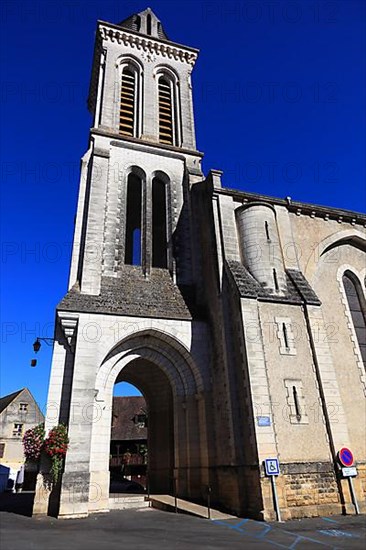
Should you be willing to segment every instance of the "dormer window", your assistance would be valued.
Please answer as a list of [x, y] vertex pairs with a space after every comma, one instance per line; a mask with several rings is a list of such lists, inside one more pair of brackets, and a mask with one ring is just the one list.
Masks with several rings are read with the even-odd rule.
[[140, 414], [136, 414], [134, 418], [134, 421], [138, 428], [146, 428], [147, 426], [147, 415], [144, 413], [138, 413]]

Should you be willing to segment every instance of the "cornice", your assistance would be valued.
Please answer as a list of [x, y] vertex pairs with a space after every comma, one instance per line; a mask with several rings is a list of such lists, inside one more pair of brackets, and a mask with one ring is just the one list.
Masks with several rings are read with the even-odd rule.
[[198, 55], [198, 50], [179, 45], [171, 42], [167, 42], [135, 33], [108, 23], [98, 22], [98, 34], [102, 39], [120, 44], [146, 52], [151, 55], [155, 55], [189, 64], [193, 67]]
[[249, 206], [251, 202], [257, 201], [266, 202], [273, 205], [284, 206], [290, 212], [294, 213], [299, 216], [302, 215], [310, 216], [312, 218], [323, 218], [325, 221], [330, 220], [335, 220], [339, 223], [345, 222], [354, 225], [362, 225], [366, 228], [366, 215], [362, 213], [328, 206], [316, 205], [292, 200], [289, 196], [285, 199], [249, 192], [240, 191], [235, 189], [214, 187], [214, 194], [230, 195], [235, 200], [245, 205]]

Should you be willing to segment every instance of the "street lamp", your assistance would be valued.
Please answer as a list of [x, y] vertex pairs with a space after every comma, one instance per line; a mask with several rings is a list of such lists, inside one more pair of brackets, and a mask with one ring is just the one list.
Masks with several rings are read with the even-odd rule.
[[[33, 349], [35, 353], [38, 353], [41, 347], [41, 341], [44, 341], [46, 344], [51, 346], [55, 340], [56, 339], [50, 338], [43, 338], [37, 337], [34, 343], [33, 344]], [[36, 359], [32, 359], [31, 362], [31, 367], [35, 367], [37, 365], [37, 361]]]
[[34, 343], [33, 342], [33, 347], [35, 354], [36, 352], [37, 354], [41, 347], [41, 341], [47, 342], [45, 343], [50, 346], [53, 344], [53, 343], [55, 339], [53, 338], [43, 338], [37, 337]]

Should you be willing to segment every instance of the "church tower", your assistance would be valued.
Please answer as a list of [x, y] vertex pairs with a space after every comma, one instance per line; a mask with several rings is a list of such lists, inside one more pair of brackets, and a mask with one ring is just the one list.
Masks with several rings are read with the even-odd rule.
[[90, 131], [90, 146], [82, 162], [82, 178], [76, 223], [70, 283], [70, 289], [78, 285], [82, 294], [99, 295], [103, 276], [117, 278], [131, 265], [139, 266], [144, 277], [148, 278], [153, 267], [167, 269], [179, 284], [189, 285], [193, 283], [189, 221], [188, 191], [191, 184], [202, 177], [200, 165], [201, 155], [196, 149], [192, 96], [191, 74], [198, 54], [197, 50], [171, 42], [155, 14], [150, 8], [115, 25], [100, 21], [98, 25], [88, 105], [93, 118], [93, 125]]
[[156, 15], [149, 8], [117, 24], [98, 21], [88, 105], [93, 118], [88, 149], [81, 162], [81, 174], [69, 286], [56, 311], [55, 336], [46, 419], [46, 431], [61, 423], [66, 424], [70, 441], [59, 482], [50, 484], [50, 463], [42, 459], [32, 513], [76, 518], [125, 506], [110, 494], [110, 448], [114, 384], [125, 381], [137, 387], [146, 398], [148, 419], [148, 483], [151, 495], [177, 495], [181, 499], [204, 502], [208, 494], [215, 505], [236, 514], [267, 520], [276, 519], [271, 482], [263, 465], [277, 457], [281, 466], [277, 481], [279, 505], [283, 519], [353, 511], [346, 480], [341, 477], [338, 450], [352, 447], [359, 461], [355, 492], [363, 499], [366, 474], [363, 398], [366, 394], [365, 361], [365, 215], [222, 187], [220, 170], [211, 170], [205, 179], [201, 170], [202, 153], [196, 150], [191, 78], [198, 51], [170, 41]]
[[115, 383], [125, 381], [137, 386], [147, 400], [149, 423], [149, 483], [151, 491], [173, 494], [174, 487], [182, 496], [197, 497], [208, 475], [208, 463], [203, 392], [207, 382], [208, 328], [196, 308], [197, 281], [190, 198], [192, 185], [202, 180], [201, 163], [202, 154], [196, 149], [192, 96], [191, 74], [198, 54], [198, 50], [171, 42], [156, 15], [149, 8], [117, 24], [98, 21], [88, 105], [93, 118], [88, 150], [82, 159], [80, 185], [68, 292], [57, 307], [54, 350], [47, 406], [54, 406], [57, 412], [46, 419], [46, 430], [61, 422], [67, 425], [70, 442], [58, 497], [44, 498], [44, 482], [48, 475], [47, 464], [42, 465], [33, 513], [44, 514], [53, 506], [53, 513], [62, 517], [84, 516], [91, 512], [109, 510], [109, 463], [113, 389]]

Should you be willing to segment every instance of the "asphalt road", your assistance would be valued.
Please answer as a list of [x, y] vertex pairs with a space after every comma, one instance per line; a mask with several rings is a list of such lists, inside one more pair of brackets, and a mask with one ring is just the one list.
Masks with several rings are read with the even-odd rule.
[[92, 515], [85, 519], [73, 520], [57, 520], [49, 517], [41, 518], [33, 518], [9, 512], [0, 512], [0, 540], [1, 550], [116, 550], [126, 549], [141, 550], [153, 550], [224, 549], [268, 549], [283, 548], [300, 550], [307, 549], [366, 549], [366, 516], [337, 516], [330, 518], [305, 519], [283, 523], [266, 523], [240, 519], [217, 522], [184, 515], [158, 511], [150, 508], [144, 508], [139, 510], [116, 511], [105, 514]]

